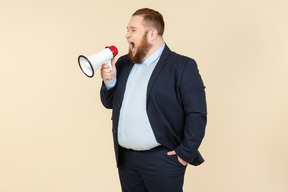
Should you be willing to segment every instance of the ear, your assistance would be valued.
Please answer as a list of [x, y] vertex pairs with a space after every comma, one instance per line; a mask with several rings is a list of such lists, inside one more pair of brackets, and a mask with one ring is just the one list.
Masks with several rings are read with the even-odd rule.
[[157, 38], [158, 34], [157, 30], [156, 29], [152, 29], [148, 34], [149, 38], [153, 41]]

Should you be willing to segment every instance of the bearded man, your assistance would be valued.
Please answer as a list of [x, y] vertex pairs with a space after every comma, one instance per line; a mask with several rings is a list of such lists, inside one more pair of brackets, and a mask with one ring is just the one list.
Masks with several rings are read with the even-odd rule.
[[112, 116], [114, 145], [120, 181], [123, 192], [179, 192], [183, 191], [184, 176], [187, 164], [200, 165], [204, 160], [198, 150], [204, 136], [207, 118], [205, 88], [196, 64], [194, 60], [171, 51], [165, 43], [163, 38], [164, 28], [164, 20], [160, 13], [152, 9], [144, 8], [135, 12], [128, 24], [126, 37], [129, 47], [129, 53], [119, 58], [116, 64], [113, 58], [111, 71], [108, 65], [102, 65], [101, 72], [103, 83], [101, 90], [101, 101], [106, 108], [113, 109]]

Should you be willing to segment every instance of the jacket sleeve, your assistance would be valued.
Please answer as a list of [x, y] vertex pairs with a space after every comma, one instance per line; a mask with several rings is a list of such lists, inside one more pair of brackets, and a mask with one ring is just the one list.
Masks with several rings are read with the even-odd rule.
[[207, 119], [206, 99], [205, 92], [205, 87], [202, 80], [198, 70], [196, 62], [192, 59], [189, 59], [184, 68], [181, 79], [179, 89], [181, 95], [181, 99], [183, 103], [183, 109], [185, 113], [185, 124], [183, 137], [181, 142], [179, 146], [175, 150], [176, 154], [182, 159], [187, 162], [194, 165], [198, 165], [197, 162], [203, 160], [198, 150], [199, 147], [205, 134], [205, 130]]
[[127, 63], [127, 57], [125, 56], [123, 56], [119, 58], [115, 64], [117, 71], [116, 78], [116, 82], [115, 86], [109, 89], [106, 88], [104, 81], [102, 81], [102, 85], [100, 91], [101, 103], [102, 101], [103, 106], [109, 109], [112, 109], [113, 107], [113, 100], [115, 92], [116, 88], [117, 90], [118, 80], [119, 74], [121, 74], [121, 66], [123, 66], [123, 63]]
[[103, 81], [102, 82], [102, 86], [100, 92], [101, 101], [104, 107], [110, 109], [112, 109], [113, 105], [113, 99], [116, 86], [115, 86], [112, 88], [108, 90], [105, 85]]

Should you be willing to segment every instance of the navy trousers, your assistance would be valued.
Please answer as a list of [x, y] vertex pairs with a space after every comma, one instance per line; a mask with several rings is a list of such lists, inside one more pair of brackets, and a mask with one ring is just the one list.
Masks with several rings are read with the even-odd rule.
[[178, 160], [176, 155], [172, 156], [167, 156], [168, 149], [162, 146], [160, 146], [147, 151], [136, 151], [125, 149], [120, 147], [119, 152], [119, 163], [118, 168], [120, 181], [122, 189], [122, 192], [182, 192], [183, 190], [184, 177], [186, 166], [183, 166]]

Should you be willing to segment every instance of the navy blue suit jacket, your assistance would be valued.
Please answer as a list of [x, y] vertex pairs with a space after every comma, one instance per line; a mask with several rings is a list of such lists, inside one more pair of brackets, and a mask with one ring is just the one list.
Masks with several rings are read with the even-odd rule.
[[[205, 91], [204, 85], [198, 70], [196, 62], [192, 59], [173, 52], [165, 45], [164, 50], [149, 80], [147, 91], [147, 111], [148, 117], [157, 141], [162, 145], [171, 150], [175, 150], [178, 156], [187, 162], [193, 165], [200, 165], [204, 160], [198, 150], [204, 136], [207, 118]], [[119, 116], [128, 76], [134, 64], [129, 60], [127, 54], [118, 59], [116, 63], [117, 71], [117, 84], [111, 89], [107, 90], [103, 83], [101, 90], [101, 101], [106, 108], [113, 109], [112, 115], [114, 144], [117, 162], [119, 160], [118, 155], [119, 145], [118, 147], [117, 134]]]

